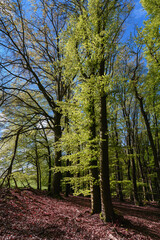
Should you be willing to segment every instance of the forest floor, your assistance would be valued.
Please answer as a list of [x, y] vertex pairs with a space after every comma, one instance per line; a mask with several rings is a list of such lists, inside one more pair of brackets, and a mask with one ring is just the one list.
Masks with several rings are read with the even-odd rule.
[[114, 208], [123, 215], [126, 221], [125, 226], [117, 222], [116, 224], [110, 223], [105, 224], [100, 219], [98, 214], [92, 215], [90, 213], [90, 198], [76, 197], [72, 196], [58, 200], [47, 196], [44, 192], [27, 190], [22, 190], [0, 189], [0, 240], [29, 240], [33, 239], [60, 240], [124, 240], [128, 239], [131, 240], [137, 240], [141, 239], [148, 240], [160, 240], [160, 208], [153, 205], [148, 205], [144, 207], [139, 207], [127, 202], [120, 203], [118, 200], [113, 200]]

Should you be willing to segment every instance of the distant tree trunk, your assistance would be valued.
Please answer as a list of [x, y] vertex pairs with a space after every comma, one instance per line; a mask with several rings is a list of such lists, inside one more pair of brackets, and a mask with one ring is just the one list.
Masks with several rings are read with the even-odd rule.
[[52, 174], [52, 169], [51, 171], [52, 165], [51, 152], [49, 143], [48, 138], [46, 132], [42, 123], [41, 122], [41, 126], [43, 130], [44, 138], [46, 142], [46, 146], [48, 154], [48, 169], [49, 167], [48, 174], [48, 191], [50, 194], [51, 190], [51, 186]]
[[130, 158], [129, 157], [127, 164], [127, 177], [129, 181], [131, 181], [131, 177], [130, 170], [131, 166], [130, 162]]
[[151, 194], [150, 193], [151, 197], [151, 200], [154, 201], [155, 201], [153, 190], [152, 185], [151, 177], [149, 175], [149, 187]]
[[[70, 183], [67, 182], [66, 184], [65, 195], [67, 198], [71, 192], [71, 187]], [[67, 171], [66, 173], [66, 177], [69, 178], [71, 177], [71, 175], [70, 171]], [[70, 162], [67, 158], [67, 163], [65, 164], [69, 167], [70, 166]]]
[[[75, 192], [78, 192], [80, 188], [80, 169], [77, 169], [77, 173], [76, 171], [75, 175], [76, 180], [75, 185]], [[76, 165], [78, 166], [80, 163], [80, 157], [77, 157]], [[81, 151], [81, 147], [79, 143], [77, 149], [77, 152], [80, 152]]]
[[[130, 174], [131, 170], [131, 164], [130, 155], [127, 163], [127, 177], [130, 182], [132, 181], [131, 176], [131, 172]], [[133, 201], [133, 193], [132, 188], [129, 193], [130, 200]], [[129, 153], [128, 152], [128, 154], [129, 154]]]
[[109, 172], [109, 165], [108, 146], [108, 125], [107, 121], [106, 102], [106, 95], [104, 92], [102, 97], [101, 95], [100, 110], [101, 108], [100, 125], [100, 184], [101, 196], [102, 212], [102, 216], [104, 220], [110, 222], [110, 221], [114, 221], [115, 217], [115, 216], [112, 204], [110, 187]]
[[146, 183], [143, 171], [143, 167], [141, 161], [140, 155], [140, 151], [138, 151], [137, 155], [138, 153], [138, 157], [137, 157], [139, 165], [140, 171], [141, 176], [143, 185], [142, 190], [143, 188], [143, 200], [146, 200], [147, 199], [146, 188], [145, 183]]
[[132, 166], [132, 176], [133, 188], [134, 192], [133, 190], [134, 202], [135, 204], [139, 204], [139, 200], [137, 188], [136, 172], [135, 159], [133, 153], [133, 149], [132, 148], [130, 153], [132, 154], [131, 160]]
[[[71, 192], [71, 184], [68, 182], [67, 181], [65, 188], [65, 196], [68, 197]], [[67, 130], [68, 134], [69, 132], [69, 122], [68, 113], [65, 117], [65, 126]], [[69, 170], [66, 172], [66, 177], [69, 178], [71, 177], [71, 174]], [[68, 160], [70, 159], [67, 159], [66, 164], [66, 165], [68, 168], [71, 164], [72, 163]], [[69, 101], [70, 97], [70, 87], [68, 90], [67, 98]], [[71, 153], [69, 152], [66, 154], [68, 155]]]
[[124, 201], [122, 190], [122, 184], [119, 182], [122, 181], [121, 172], [119, 158], [116, 152], [116, 159], [117, 159], [116, 163], [117, 167], [116, 165], [117, 169], [116, 168], [117, 173], [117, 177], [118, 185], [117, 183], [118, 187], [118, 197], [120, 201]]
[[119, 146], [118, 139], [118, 133], [116, 123], [117, 119], [117, 115], [116, 113], [116, 118], [114, 126], [115, 131], [116, 143], [115, 153], [116, 155], [116, 172], [118, 184], [117, 183], [118, 187], [118, 196], [121, 202], [122, 201], [123, 201], [122, 185], [121, 185], [120, 181], [122, 180], [121, 177], [120, 165], [118, 151], [118, 144]]
[[[126, 94], [124, 89], [125, 97], [123, 101], [122, 99], [122, 104], [123, 116], [125, 120], [126, 124], [127, 134], [126, 140], [127, 146], [127, 155], [129, 156], [128, 159], [127, 171], [128, 181], [129, 179], [130, 183], [131, 181], [134, 188], [134, 184], [136, 189], [136, 184], [133, 183], [133, 177], [131, 177], [131, 169], [132, 171], [132, 176], [134, 175], [134, 171], [132, 167], [132, 165], [134, 166], [134, 163], [133, 165], [132, 162], [132, 158], [131, 151], [133, 150], [132, 147], [131, 140], [132, 138], [131, 133], [132, 135], [131, 127], [130, 114], [131, 110], [130, 108], [131, 106], [129, 105], [127, 110], [126, 101]], [[129, 194], [130, 196], [130, 200], [133, 201], [135, 199], [134, 194], [132, 189], [131, 189]]]
[[48, 176], [48, 191], [50, 194], [51, 190], [51, 183], [52, 173], [52, 169], [51, 171], [52, 165], [51, 154], [49, 145], [47, 145], [48, 155], [48, 169], [49, 167]]
[[[157, 191], [159, 194], [160, 190], [160, 165], [159, 167], [160, 158], [159, 160], [160, 156], [158, 154], [156, 146], [154, 142], [152, 133], [149, 120], [147, 116], [147, 114], [144, 108], [143, 99], [139, 94], [137, 90], [137, 88], [135, 84], [134, 83], [134, 87], [135, 95], [136, 97], [139, 102], [141, 112], [144, 119], [147, 130], [148, 136], [152, 150], [152, 151], [154, 158], [155, 170], [157, 174]], [[134, 80], [134, 76], [133, 79], [131, 80]]]
[[47, 136], [45, 132], [45, 129], [44, 131], [46, 143], [47, 145], [46, 146], [48, 154], [48, 170], [49, 168], [48, 173], [48, 191], [50, 194], [51, 190], [51, 182], [52, 178], [51, 180], [52, 174], [52, 169], [51, 171], [52, 165], [51, 153], [49, 144]]
[[[130, 108], [127, 113], [127, 110], [125, 104], [125, 102], [124, 101], [123, 115], [126, 121], [127, 133], [127, 139], [128, 153], [129, 157], [128, 168], [128, 179], [131, 180], [132, 178], [133, 191], [133, 195], [131, 191], [130, 195], [131, 201], [133, 197], [133, 199], [135, 204], [139, 204], [138, 193], [137, 189], [136, 174], [136, 169], [134, 155], [133, 149], [134, 143], [134, 135], [132, 127], [131, 129], [130, 112]], [[132, 177], [131, 179], [130, 172], [130, 165], [132, 168]], [[134, 120], [136, 119], [133, 119], [133, 126], [134, 124]], [[134, 116], [135, 118], [135, 114], [134, 112]]]
[[[139, 204], [139, 201], [137, 187], [136, 172], [135, 160], [134, 156], [133, 147], [131, 141], [131, 129], [129, 129], [128, 133], [129, 147], [128, 151], [130, 156], [132, 169], [132, 178], [133, 190], [133, 194], [134, 202], [135, 204]], [[134, 140], [132, 136], [133, 143], [134, 145]]]
[[[51, 195], [56, 197], [60, 195], [61, 187], [61, 178], [62, 176], [60, 171], [58, 172], [54, 172], [53, 179], [52, 187], [51, 191]], [[62, 117], [61, 113], [57, 112], [55, 112], [55, 118], [54, 116], [55, 122], [54, 132], [55, 136], [55, 145], [60, 139], [62, 134], [61, 125], [60, 126], [61, 122], [61, 115]], [[61, 165], [61, 150], [59, 150], [55, 149], [55, 154], [54, 165], [55, 169], [56, 167], [60, 167]]]
[[8, 185], [10, 188], [10, 182], [12, 171], [14, 161], [16, 156], [18, 144], [19, 138], [22, 128], [22, 126], [17, 132], [16, 137], [14, 149], [13, 155], [11, 160], [10, 165], [6, 171], [5, 169], [5, 171], [1, 176], [1, 178], [4, 174], [5, 176], [0, 186], [1, 187], [2, 187], [4, 183], [6, 178], [8, 179]]
[[[147, 170], [147, 178], [150, 192], [149, 197], [152, 201], [156, 200], [154, 199], [154, 195], [152, 185], [151, 177], [150, 176], [152, 172], [150, 167], [146, 166]], [[150, 160], [149, 152], [148, 146], [148, 144], [146, 148], [147, 154], [147, 166], [149, 164]]]
[[15, 188], [18, 188], [18, 185], [16, 180], [13, 176], [13, 180], [15, 184]]
[[39, 161], [39, 187], [41, 191], [42, 187], [42, 183], [41, 170], [41, 166]]
[[155, 112], [154, 116], [155, 120], [155, 135], [156, 143], [157, 155], [159, 166], [160, 168], [160, 144], [159, 140], [160, 142], [159, 137], [159, 129], [157, 115]]
[[40, 184], [41, 186], [40, 181], [40, 169], [39, 162], [38, 149], [36, 139], [36, 135], [35, 137], [35, 156], [36, 154], [35, 159], [36, 168], [37, 176], [37, 189], [40, 190]]

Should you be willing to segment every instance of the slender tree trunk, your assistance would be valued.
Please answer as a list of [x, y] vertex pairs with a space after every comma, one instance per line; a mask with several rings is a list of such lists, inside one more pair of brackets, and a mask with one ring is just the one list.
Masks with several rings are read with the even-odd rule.
[[16, 180], [13, 176], [13, 180], [15, 184], [15, 188], [18, 188], [18, 185]]
[[[80, 189], [80, 171], [78, 168], [77, 171], [75, 174], [76, 182], [73, 184], [75, 184], [74, 188], [75, 186], [75, 192], [78, 192]], [[77, 158], [76, 165], [78, 166], [80, 164], [80, 160], [78, 156]], [[81, 147], [79, 144], [78, 147], [77, 152], [80, 152], [81, 148]]]
[[36, 135], [35, 138], [35, 156], [36, 154], [35, 161], [36, 165], [37, 179], [37, 188], [39, 191], [41, 187], [39, 186], [41, 185], [40, 182], [40, 169], [39, 162], [38, 149], [36, 139]]
[[[131, 163], [132, 171], [132, 179], [133, 191], [133, 195], [131, 191], [130, 195], [131, 201], [132, 199], [132, 195], [133, 197], [134, 203], [137, 204], [139, 203], [137, 187], [136, 176], [136, 169], [134, 155], [133, 149], [134, 143], [134, 133], [132, 128], [131, 127], [131, 122], [129, 116], [129, 112], [128, 114], [125, 107], [123, 114], [126, 120], [127, 134], [127, 143], [128, 147], [129, 161], [129, 168]], [[134, 120], [136, 119], [133, 119], [133, 126], [134, 124]], [[128, 170], [128, 174], [130, 174], [129, 169]]]
[[[71, 187], [70, 183], [67, 182], [66, 184], [65, 195], [67, 197], [68, 197], [71, 191]], [[66, 177], [69, 178], [71, 177], [71, 175], [70, 171], [67, 171], [66, 173]], [[67, 158], [67, 162], [66, 165], [69, 167], [70, 166], [70, 162]]]
[[[130, 112], [130, 106], [129, 104], [129, 109], [127, 109], [126, 104], [126, 99], [124, 99], [123, 102], [122, 106], [123, 112], [123, 116], [126, 122], [127, 134], [127, 141], [126, 139], [127, 145], [127, 153], [129, 156], [127, 169], [128, 181], [129, 179], [130, 183], [131, 181], [134, 188], [133, 177], [132, 178], [131, 176], [131, 169], [132, 171], [132, 176], [134, 175], [133, 173], [133, 171], [134, 173], [133, 168], [131, 168], [133, 164], [132, 163], [132, 158], [131, 151], [133, 150], [132, 148], [131, 141], [132, 135], [131, 137], [132, 132], [131, 129], [130, 114], [131, 110]], [[131, 188], [129, 195], [130, 193], [130, 199], [132, 202], [135, 198], [134, 195], [135, 195], [132, 190]]]
[[[131, 182], [132, 181], [131, 176], [131, 161], [130, 156], [128, 160], [127, 171], [127, 176], [129, 181]], [[133, 193], [132, 188], [129, 193], [130, 200], [133, 201]], [[128, 149], [128, 151], [129, 151], [129, 150]], [[129, 152], [128, 153], [129, 155]]]
[[[151, 176], [150, 176], [152, 172], [150, 167], [147, 167], [147, 174], [149, 186], [150, 193], [149, 196], [152, 201], [154, 201], [155, 200], [153, 191], [152, 184]], [[147, 164], [148, 165], [150, 161], [149, 151], [148, 147], [148, 145], [146, 149], [147, 153], [147, 161], [148, 159]]]
[[155, 132], [156, 146], [157, 151], [157, 155], [159, 167], [160, 167], [160, 144], [159, 140], [160, 142], [159, 137], [159, 129], [157, 115], [156, 112], [154, 118], [155, 116], [155, 130], [156, 128]]
[[42, 187], [42, 181], [41, 170], [40, 161], [39, 164], [39, 188], [41, 191]]
[[144, 175], [143, 171], [142, 162], [141, 164], [140, 152], [137, 153], [139, 156], [137, 157], [138, 161], [140, 170], [140, 174], [142, 179], [143, 187], [142, 186], [143, 192], [143, 200], [146, 200], [147, 198], [146, 189], [145, 182], [146, 184]]
[[[60, 171], [56, 172], [55, 170], [53, 177], [53, 181], [52, 185], [51, 194], [53, 196], [58, 196], [60, 195], [61, 187], [61, 178], [62, 176]], [[55, 125], [54, 129], [55, 139], [55, 145], [60, 139], [62, 134], [60, 122], [61, 122], [61, 114], [59, 112], [55, 112]], [[55, 149], [55, 154], [54, 165], [55, 169], [56, 167], [60, 167], [61, 165], [61, 150], [59, 150]]]
[[145, 187], [146, 196], [146, 200], [150, 200], [151, 199], [149, 193], [148, 188], [149, 190], [149, 182], [148, 178], [149, 180], [148, 176], [148, 172], [150, 171], [147, 165], [147, 162], [145, 158], [145, 147], [142, 152], [142, 162], [140, 157], [140, 160], [142, 165], [143, 175]]
[[154, 196], [152, 185], [151, 177], [149, 175], [149, 187], [151, 194], [151, 200], [154, 201], [155, 201]]
[[49, 144], [47, 136], [45, 132], [45, 129], [44, 132], [47, 145], [46, 148], [47, 146], [48, 158], [48, 169], [49, 167], [48, 174], [48, 191], [50, 194], [51, 190], [51, 184], [52, 178], [51, 180], [52, 176], [52, 172], [51, 167], [52, 169], [52, 164], [51, 153]]
[[[129, 142], [129, 152], [131, 160], [132, 172], [132, 178], [133, 190], [133, 194], [134, 202], [135, 204], [139, 204], [139, 201], [137, 187], [136, 172], [135, 160], [134, 156], [133, 147], [131, 141], [131, 130], [130, 128], [128, 134], [130, 135], [128, 136]], [[134, 145], [134, 140], [132, 136], [133, 143]]]
[[[65, 189], [65, 196], [68, 197], [71, 192], [71, 183], [70, 185], [69, 180], [66, 184]], [[69, 132], [69, 120], [68, 113], [65, 117], [65, 126], [67, 130], [68, 134]], [[66, 173], [66, 177], [69, 178], [73, 175], [69, 172], [71, 171], [67, 171]], [[68, 168], [71, 164], [72, 163], [68, 160], [70, 159], [67, 159], [66, 165]], [[67, 99], [69, 100], [70, 98], [70, 89], [68, 89]], [[70, 153], [68, 150], [67, 155], [70, 155]]]
[[[120, 165], [118, 151], [118, 144], [119, 146], [118, 141], [118, 133], [116, 123], [115, 121], [115, 127], [114, 125], [116, 140], [116, 150], [115, 148], [116, 154], [116, 170], [118, 185], [117, 183], [118, 187], [118, 196], [121, 202], [122, 201], [123, 201], [122, 185], [121, 185], [120, 181], [122, 180], [121, 178]], [[117, 120], [117, 113], [116, 115], [116, 122]]]
[[51, 183], [52, 173], [52, 169], [51, 171], [52, 165], [51, 154], [49, 145], [47, 145], [48, 155], [48, 165], [49, 169], [48, 174], [48, 191], [50, 194], [51, 190]]
[[106, 97], [105, 92], [101, 98], [100, 107], [101, 111], [100, 122], [100, 166], [100, 184], [101, 196], [102, 212], [102, 216], [105, 222], [106, 221], [114, 221], [115, 217], [115, 216], [112, 204], [110, 187], [109, 172], [109, 165], [108, 146], [108, 132], [107, 121], [106, 102]]
[[130, 158], [128, 159], [127, 172], [127, 176], [129, 181], [131, 181], [131, 177], [130, 170], [131, 166], [130, 162]]
[[117, 174], [117, 178], [118, 184], [117, 183], [118, 189], [118, 197], [120, 201], [121, 201], [125, 200], [123, 198], [122, 188], [122, 184], [119, 182], [122, 181], [121, 177], [120, 164], [119, 159], [118, 152], [116, 152], [116, 157], [117, 161], [116, 162], [116, 169], [117, 173], [115, 174]]
[[48, 154], [48, 166], [49, 170], [48, 171], [48, 190], [49, 194], [51, 192], [51, 188], [52, 174], [52, 169], [51, 171], [52, 165], [51, 152], [49, 143], [46, 132], [44, 128], [43, 124], [41, 124], [42, 130], [43, 128], [44, 138], [46, 142], [46, 146]]
[[131, 149], [131, 153], [132, 155], [131, 159], [132, 167], [132, 175], [133, 189], [134, 190], [133, 193], [134, 198], [134, 202], [136, 205], [139, 204], [139, 200], [137, 188], [136, 172], [135, 159], [133, 155], [133, 149]]

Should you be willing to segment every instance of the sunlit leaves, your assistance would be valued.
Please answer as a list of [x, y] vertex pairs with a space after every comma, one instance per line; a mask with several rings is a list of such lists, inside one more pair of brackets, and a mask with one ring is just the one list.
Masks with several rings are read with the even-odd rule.
[[145, 26], [142, 32], [142, 38], [145, 45], [145, 53], [148, 63], [148, 65], [152, 65], [153, 64], [158, 67], [160, 66], [160, 28], [159, 30], [160, 22], [160, 5], [158, 0], [150, 1], [152, 0], [142, 0], [141, 2], [148, 14], [148, 20], [147, 20], [144, 22]]

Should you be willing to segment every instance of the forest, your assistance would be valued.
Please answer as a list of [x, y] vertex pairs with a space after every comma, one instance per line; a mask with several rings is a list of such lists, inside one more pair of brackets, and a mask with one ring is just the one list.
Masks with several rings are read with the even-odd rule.
[[[0, 195], [8, 193], [15, 196], [17, 191], [24, 189], [32, 190], [39, 194], [44, 191], [47, 196], [55, 201], [59, 199], [80, 199], [90, 201], [90, 214], [97, 216], [105, 223], [112, 224], [125, 221], [124, 214], [115, 209], [114, 201], [124, 204], [130, 202], [136, 207], [144, 208], [149, 204], [160, 205], [160, 79], [160, 0], [141, 0], [142, 7], [146, 13], [146, 18], [142, 27], [135, 27], [129, 34], [126, 23], [135, 6], [135, 1], [127, 0], [18, 0], [0, 0], [0, 6]], [[108, 239], [106, 238], [86, 238], [63, 238], [66, 239]], [[137, 238], [132, 239], [152, 239], [151, 238]], [[60, 238], [44, 238], [48, 239], [62, 239]], [[22, 239], [33, 239], [28, 237]]]

